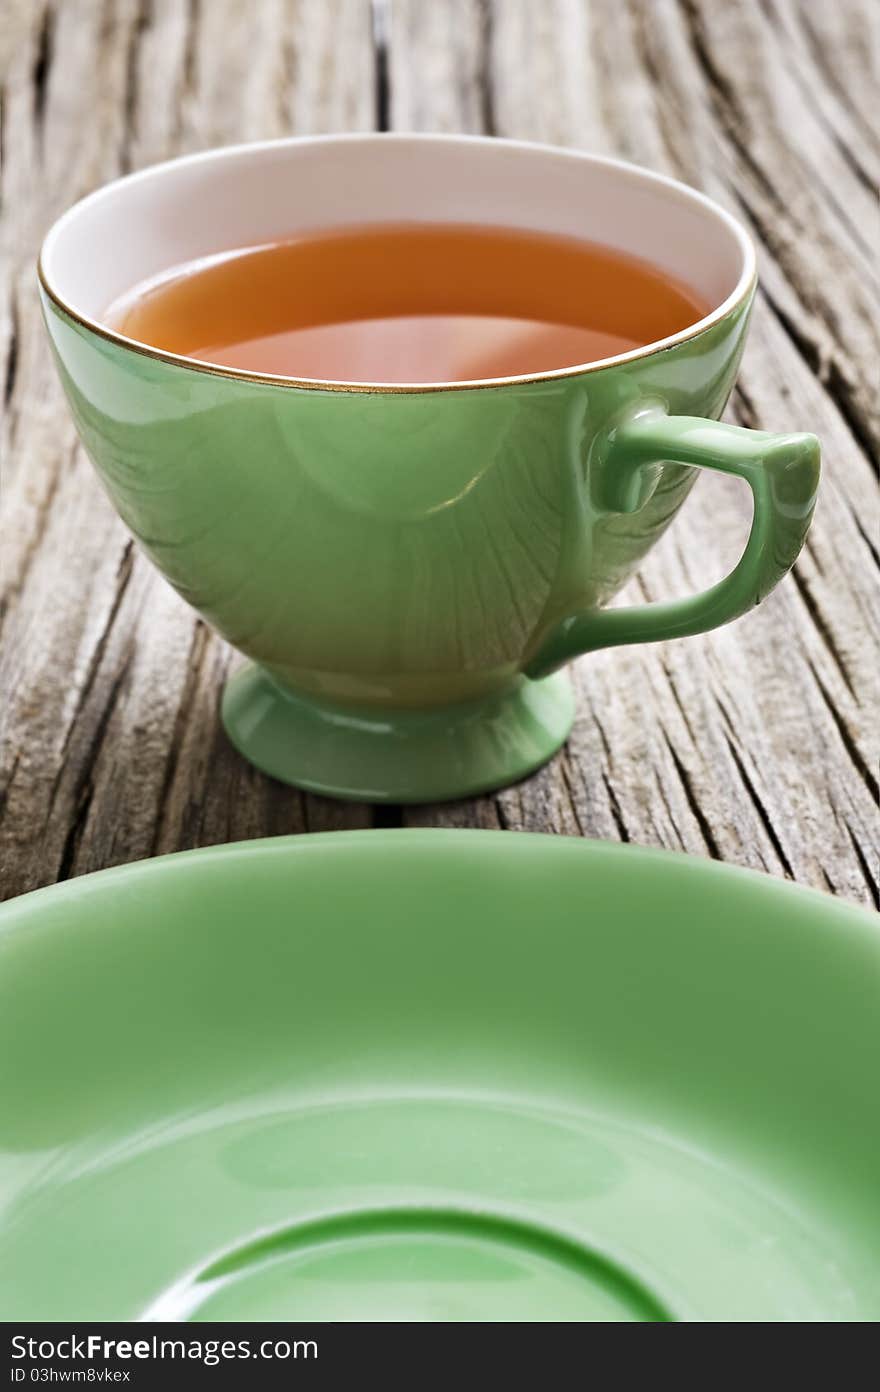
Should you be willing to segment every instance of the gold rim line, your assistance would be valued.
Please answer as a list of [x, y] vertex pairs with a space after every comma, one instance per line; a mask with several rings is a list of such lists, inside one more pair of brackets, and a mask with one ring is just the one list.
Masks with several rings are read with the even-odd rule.
[[37, 262], [38, 281], [47, 298], [68, 318], [91, 333], [123, 349], [162, 363], [211, 376], [259, 385], [347, 394], [406, 395], [482, 390], [552, 381], [563, 381], [611, 368], [623, 366], [672, 350], [699, 337], [724, 319], [750, 297], [757, 285], [757, 272], [755, 267], [742, 290], [730, 303], [726, 300], [693, 326], [671, 337], [671, 341], [659, 340], [629, 353], [572, 367], [551, 370], [542, 373], [449, 383], [399, 383], [382, 384], [337, 382], [269, 375], [213, 364], [143, 344], [77, 312], [50, 286], [44, 271], [41, 252]]

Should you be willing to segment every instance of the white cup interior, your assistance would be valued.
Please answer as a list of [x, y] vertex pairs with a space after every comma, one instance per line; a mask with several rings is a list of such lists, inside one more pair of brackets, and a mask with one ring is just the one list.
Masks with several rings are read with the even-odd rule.
[[[647, 261], [691, 287], [711, 309], [696, 325], [635, 353], [621, 354], [621, 361], [671, 345], [722, 317], [748, 290], [754, 275], [754, 252], [749, 238], [733, 218], [698, 192], [665, 177], [613, 160], [537, 145], [475, 137], [371, 134], [294, 139], [220, 149], [162, 164], [110, 184], [76, 204], [50, 230], [41, 253], [41, 273], [47, 292], [74, 316], [97, 328], [110, 305], [137, 285], [191, 261], [325, 227], [374, 222], [415, 221], [479, 222], [577, 237], [602, 243]], [[568, 368], [541, 376], [569, 375], [579, 369]]]

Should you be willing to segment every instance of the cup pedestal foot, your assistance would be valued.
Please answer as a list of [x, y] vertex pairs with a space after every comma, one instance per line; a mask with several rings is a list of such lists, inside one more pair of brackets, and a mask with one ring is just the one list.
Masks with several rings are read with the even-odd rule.
[[257, 767], [281, 781], [326, 795], [351, 800], [408, 803], [443, 801], [487, 792], [519, 780], [548, 761], [568, 737], [574, 714], [574, 697], [569, 677], [561, 671], [536, 682], [523, 677], [504, 692], [477, 702], [426, 710], [336, 706], [280, 688], [259, 666], [251, 665], [236, 673], [228, 682], [223, 695], [222, 716], [226, 732], [236, 748]]

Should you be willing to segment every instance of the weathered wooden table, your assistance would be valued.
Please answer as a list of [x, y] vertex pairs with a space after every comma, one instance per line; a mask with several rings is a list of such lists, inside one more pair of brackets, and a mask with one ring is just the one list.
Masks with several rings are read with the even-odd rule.
[[[278, 833], [402, 823], [518, 828], [657, 844], [767, 870], [866, 903], [878, 900], [876, 793], [878, 574], [875, 446], [878, 433], [876, 278], [880, 141], [870, 114], [877, 95], [878, 11], [873, 0], [397, 0], [388, 26], [364, 0], [5, 0], [0, 35], [3, 169], [0, 352], [6, 389], [3, 425], [0, 846], [3, 896], [119, 862], [191, 846]], [[77, 443], [39, 321], [33, 260], [43, 233], [66, 205], [117, 174], [184, 152], [236, 140], [375, 127], [481, 132], [584, 146], [676, 174], [718, 199], [746, 222], [758, 244], [763, 285], [730, 419], [771, 429], [815, 429], [825, 444], [825, 477], [815, 525], [796, 571], [762, 607], [735, 625], [701, 639], [597, 654], [579, 664], [580, 716], [563, 756], [521, 786], [464, 804], [408, 809], [339, 804], [287, 788], [250, 769], [225, 742], [217, 702], [232, 656], [135, 551]], [[745, 491], [705, 477], [630, 591], [630, 599], [672, 597], [706, 585], [739, 553], [749, 518]]]

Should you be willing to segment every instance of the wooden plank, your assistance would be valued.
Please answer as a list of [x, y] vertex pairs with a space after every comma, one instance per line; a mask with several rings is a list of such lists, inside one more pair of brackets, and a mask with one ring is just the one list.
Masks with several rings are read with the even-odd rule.
[[[869, 902], [877, 893], [875, 802], [878, 598], [876, 532], [875, 278], [877, 135], [867, 117], [877, 78], [877, 13], [868, 0], [745, 0], [733, 7], [706, 0], [476, 0], [394, 0], [388, 54], [377, 52], [368, 6], [349, 0], [103, 0], [9, 1], [0, 38], [2, 153], [0, 240], [0, 367], [6, 384], [0, 536], [5, 594], [0, 636], [0, 892], [4, 897], [55, 879], [160, 851], [278, 832], [393, 822], [502, 826], [627, 839], [721, 856]], [[577, 665], [580, 716], [565, 755], [530, 781], [495, 797], [410, 812], [337, 804], [297, 793], [255, 773], [228, 746], [217, 721], [218, 696], [231, 656], [134, 551], [77, 444], [38, 322], [32, 260], [45, 229], [64, 207], [100, 182], [183, 150], [289, 132], [368, 128], [377, 123], [412, 129], [480, 131], [573, 144], [635, 159], [699, 185], [747, 220], [758, 243], [764, 287], [731, 418], [776, 429], [810, 426], [826, 443], [826, 482], [814, 530], [794, 578], [747, 620], [702, 640], [599, 654]], [[672, 596], [708, 583], [734, 560], [747, 526], [747, 504], [734, 483], [705, 479], [624, 599]]]
[[486, 108], [490, 87], [485, 66], [490, 11], [477, 0], [465, 0], [461, 3], [421, 4], [395, 2], [389, 9], [390, 22], [387, 26], [390, 100], [389, 104], [390, 126], [396, 130], [471, 133], [485, 133], [491, 126], [491, 115]]
[[280, 832], [371, 823], [370, 811], [306, 796], [256, 774], [231, 750], [219, 729], [216, 704], [231, 654], [192, 614], [133, 548], [80, 448], [51, 363], [37, 306], [33, 265], [41, 236], [64, 207], [106, 179], [183, 151], [242, 139], [373, 125], [374, 61], [367, 10], [346, 0], [271, 0], [258, 6], [227, 0], [184, 4], [177, 0], [67, 0], [62, 4], [17, 6], [9, 26], [2, 80], [4, 149], [0, 350], [8, 397], [3, 422], [2, 558], [6, 600], [0, 653], [2, 798], [0, 853], [3, 897], [67, 876], [166, 850]]
[[[791, 580], [746, 620], [703, 639], [595, 655], [577, 664], [581, 714], [564, 757], [518, 788], [459, 807], [418, 809], [406, 821], [577, 832], [678, 848], [768, 870], [868, 903], [877, 901], [876, 749], [878, 589], [872, 525], [875, 518], [876, 391], [870, 381], [877, 350], [874, 269], [865, 253], [878, 217], [861, 173], [875, 168], [876, 150], [847, 95], [851, 52], [859, 50], [859, 83], [868, 87], [869, 5], [847, 4], [846, 43], [810, 42], [807, 30], [822, 6], [745, 2], [735, 6], [673, 0], [632, 0], [627, 4], [499, 0], [476, 18], [474, 4], [463, 0], [446, 30], [479, 33], [482, 51], [470, 71], [491, 86], [482, 103], [497, 134], [571, 144], [636, 160], [699, 185], [747, 221], [758, 244], [764, 286], [730, 419], [771, 429], [813, 428], [825, 445], [825, 486], [808, 548]], [[733, 563], [748, 525], [748, 503], [734, 483], [704, 479], [623, 600], [669, 597], [706, 585]], [[394, 35], [391, 91], [396, 123], [429, 129], [431, 105], [423, 83], [409, 111], [393, 73], [425, 71], [420, 54], [443, 39], [416, 0], [409, 0]], [[479, 99], [461, 90], [461, 124], [472, 121]]]

